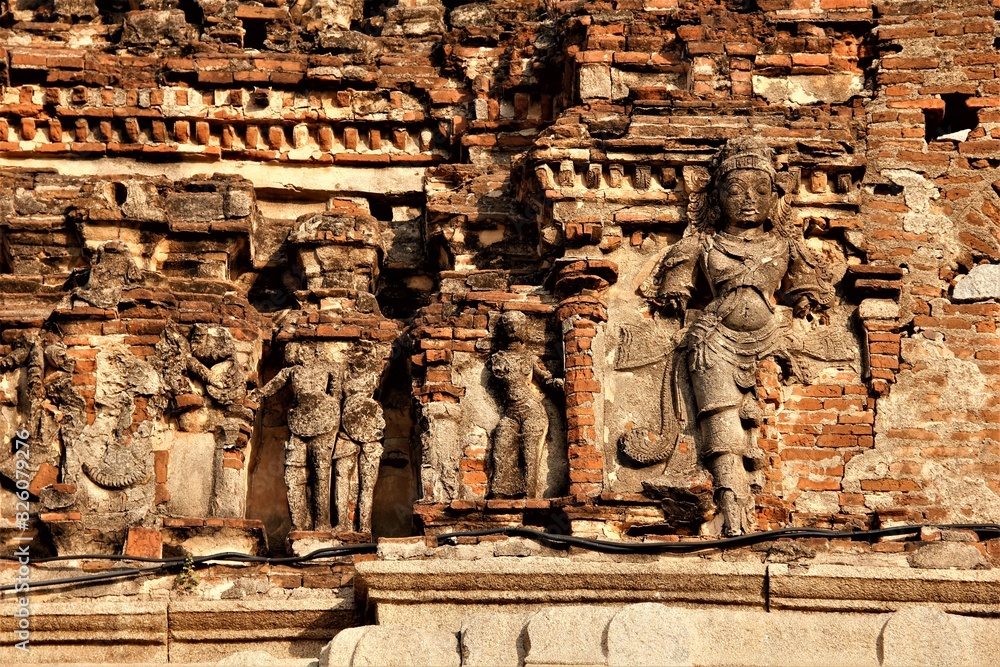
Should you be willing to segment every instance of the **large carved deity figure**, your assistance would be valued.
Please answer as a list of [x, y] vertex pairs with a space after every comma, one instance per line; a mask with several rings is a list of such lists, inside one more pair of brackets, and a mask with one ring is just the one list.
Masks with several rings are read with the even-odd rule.
[[[385, 423], [381, 405], [371, 397], [378, 387], [380, 359], [370, 346], [358, 345], [349, 353], [347, 361], [331, 362], [315, 343], [294, 342], [287, 345], [286, 360], [291, 365], [285, 368], [260, 390], [260, 396], [268, 397], [290, 383], [294, 397], [294, 405], [288, 412], [289, 439], [285, 451], [285, 478], [293, 528], [297, 531], [326, 531], [349, 532], [354, 530], [356, 517], [359, 531], [370, 533], [373, 491], [377, 478]], [[331, 488], [333, 492], [337, 524], [331, 525]], [[360, 481], [355, 483], [355, 470]]]
[[752, 530], [753, 506], [752, 491], [757, 490], [764, 457], [756, 442], [756, 429], [764, 416], [755, 391], [757, 361], [770, 356], [785, 356], [790, 346], [790, 333], [776, 313], [778, 291], [798, 318], [830, 305], [834, 292], [804, 242], [801, 232], [791, 223], [791, 209], [773, 165], [773, 153], [759, 137], [741, 137], [729, 141], [715, 159], [712, 170], [687, 170], [690, 221], [683, 238], [668, 250], [639, 292], [670, 313], [683, 314], [694, 294], [700, 272], [711, 287], [711, 300], [699, 314], [689, 312], [687, 327], [675, 353], [675, 379], [687, 374], [697, 408], [700, 456], [714, 477], [716, 506], [723, 517], [723, 534], [736, 535]]

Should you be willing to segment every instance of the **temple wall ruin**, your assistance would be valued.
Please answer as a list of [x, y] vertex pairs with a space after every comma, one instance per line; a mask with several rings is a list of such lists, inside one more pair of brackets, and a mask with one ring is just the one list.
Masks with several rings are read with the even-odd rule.
[[[914, 592], [909, 600], [871, 591], [872, 605], [802, 604], [794, 613], [859, 613], [866, 638], [909, 602], [963, 615], [953, 623], [995, 622], [999, 601], [990, 570], [999, 558], [1000, 463], [1000, 0], [533, 0], [468, 2], [432, 0], [0, 0], [0, 544], [8, 557], [29, 542], [37, 580], [113, 571], [116, 556], [181, 560], [141, 579], [37, 589], [35, 661], [206, 662], [256, 648], [283, 660], [312, 660], [339, 630], [390, 620], [397, 594], [443, 618], [470, 599], [409, 598], [392, 587], [396, 560], [447, 569], [440, 561], [546, 557], [586, 563], [594, 554], [489, 535], [437, 536], [514, 528], [633, 544], [686, 543], [786, 529], [869, 531], [924, 525], [910, 533], [852, 540], [842, 534], [692, 556], [710, 569], [731, 558], [778, 582], [775, 566], [886, 566], [886, 582], [957, 567], [984, 606], [964, 607], [963, 593]], [[262, 558], [300, 557], [318, 548], [335, 551], [303, 564], [181, 561], [229, 551]], [[532, 599], [516, 612], [545, 614], [545, 603], [592, 604], [585, 580], [566, 598]], [[0, 632], [14, 637], [16, 599], [3, 592]], [[414, 620], [421, 632], [462, 633], [462, 624]], [[118, 617], [124, 625], [93, 646], [79, 627], [110, 628]], [[425, 582], [429, 592], [450, 581], [488, 576], [464, 570]], [[20, 564], [0, 561], [1, 585], [14, 584]], [[719, 602], [701, 593], [673, 601], [701, 607]], [[967, 645], [963, 658], [973, 664], [986, 648]], [[712, 663], [694, 642], [685, 657]], [[349, 653], [370, 636], [352, 629]], [[656, 601], [626, 594], [622, 605]], [[22, 657], [10, 643], [0, 661]], [[759, 227], [739, 226], [759, 212]]]

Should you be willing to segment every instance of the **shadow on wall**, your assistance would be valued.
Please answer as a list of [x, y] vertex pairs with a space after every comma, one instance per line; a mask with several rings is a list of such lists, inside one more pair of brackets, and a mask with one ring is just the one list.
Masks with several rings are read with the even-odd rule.
[[411, 379], [406, 370], [405, 358], [400, 355], [394, 355], [386, 374], [381, 397], [386, 422], [384, 448], [373, 502], [372, 525], [373, 538], [410, 536], [414, 533], [413, 518], [413, 505], [418, 498], [419, 452], [415, 444], [412, 399]]
[[[287, 424], [287, 410], [293, 399], [291, 389], [286, 387], [261, 404], [259, 420], [254, 431], [254, 439], [248, 472], [249, 478], [248, 487], [247, 518], [263, 520], [271, 553], [284, 553], [286, 546], [286, 538], [291, 528], [291, 521], [284, 477], [285, 444], [289, 436]], [[261, 371], [261, 381], [268, 380], [280, 370], [281, 356], [265, 355]]]

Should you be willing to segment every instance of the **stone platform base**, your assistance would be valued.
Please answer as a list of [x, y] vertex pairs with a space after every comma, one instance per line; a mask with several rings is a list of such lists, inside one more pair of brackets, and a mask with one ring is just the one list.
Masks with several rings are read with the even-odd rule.
[[790, 666], [993, 665], [1000, 648], [1000, 570], [918, 569], [890, 557], [868, 565], [712, 561], [696, 557], [612, 556], [494, 558], [469, 551], [470, 560], [411, 558], [397, 549], [397, 559], [357, 563], [357, 582], [366, 593], [368, 611], [379, 624], [343, 630], [322, 652], [319, 667], [447, 665], [451, 667]]
[[[14, 648], [16, 602], [6, 598], [0, 603], [0, 633], [11, 639], [0, 644], [0, 665], [31, 664], [114, 664], [129, 665], [152, 664], [214, 664], [233, 658], [233, 662], [222, 662], [230, 667], [279, 667], [304, 666], [315, 660], [324, 645], [341, 630], [358, 622], [352, 602], [331, 594], [310, 599], [252, 599], [229, 600], [183, 599], [136, 600], [134, 596], [121, 596], [114, 599], [66, 601], [32, 598], [30, 654]], [[233, 655], [254, 651], [259, 656], [251, 662], [237, 662]]]
[[450, 667], [728, 667], [826, 667], [846, 664], [854, 667], [923, 666], [953, 667], [995, 664], [1000, 645], [1000, 619], [959, 616], [928, 606], [907, 607], [893, 613], [767, 612], [762, 610], [689, 608], [652, 603], [623, 606], [605, 605], [544, 607], [533, 613], [504, 613], [502, 609], [466, 617], [457, 633], [395, 625], [357, 627], [341, 632], [321, 653], [319, 667], [354, 667], [379, 664], [388, 667], [431, 665]]

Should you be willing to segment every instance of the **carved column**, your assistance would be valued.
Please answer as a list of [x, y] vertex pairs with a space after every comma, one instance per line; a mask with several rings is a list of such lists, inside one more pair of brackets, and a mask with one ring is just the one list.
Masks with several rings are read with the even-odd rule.
[[594, 342], [600, 323], [607, 321], [607, 308], [600, 294], [617, 280], [617, 265], [607, 260], [587, 259], [573, 261], [562, 266], [557, 275], [556, 291], [564, 296], [557, 309], [557, 315], [562, 327], [564, 350], [567, 439], [569, 462], [570, 493], [577, 496], [592, 497], [600, 494], [604, 488], [605, 469], [602, 452], [603, 448], [597, 434], [597, 416], [595, 409], [602, 392], [601, 382], [594, 372]]

